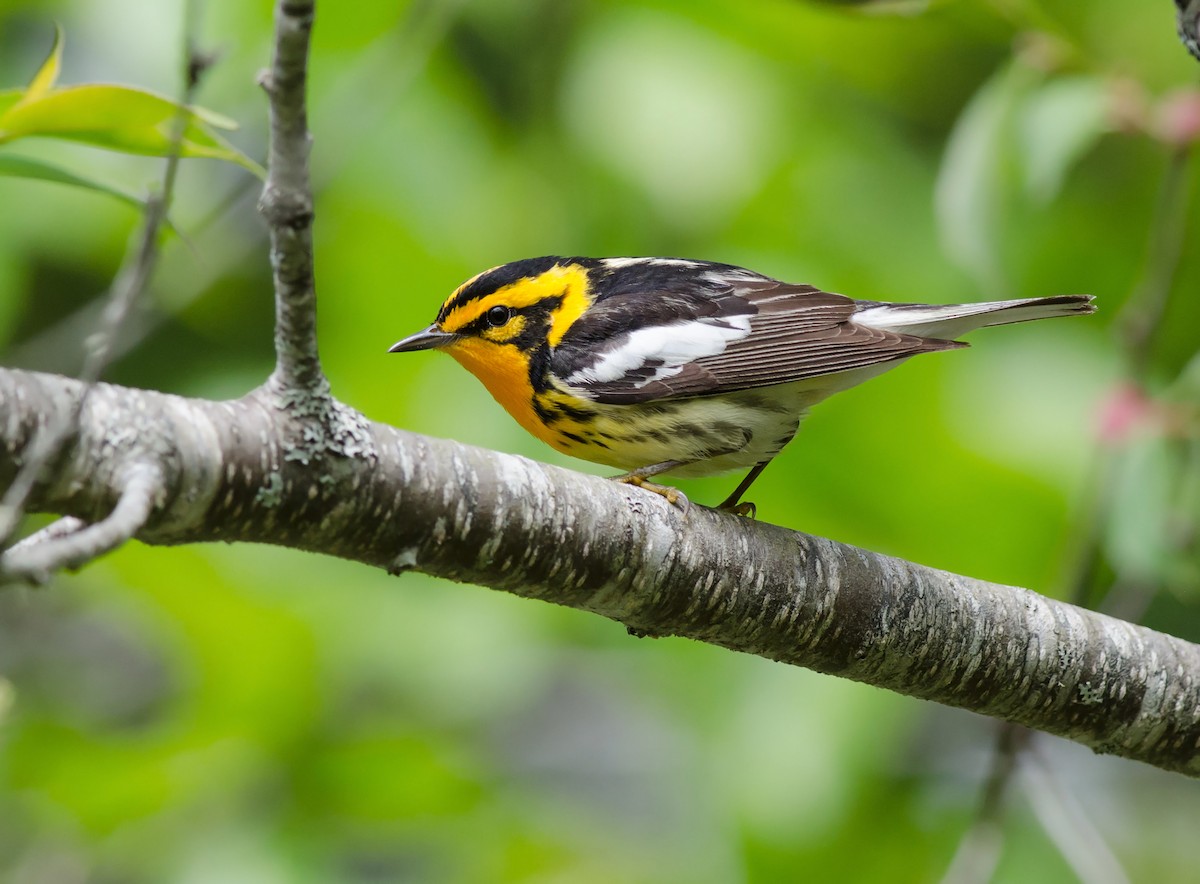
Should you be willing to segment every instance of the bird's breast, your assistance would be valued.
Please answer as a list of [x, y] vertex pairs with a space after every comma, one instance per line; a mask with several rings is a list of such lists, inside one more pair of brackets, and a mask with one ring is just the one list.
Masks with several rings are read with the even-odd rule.
[[480, 380], [491, 395], [527, 432], [550, 444], [555, 444], [554, 434], [539, 417], [534, 406], [535, 393], [530, 380], [528, 356], [519, 349], [473, 338], [463, 338], [446, 348], [448, 353]]

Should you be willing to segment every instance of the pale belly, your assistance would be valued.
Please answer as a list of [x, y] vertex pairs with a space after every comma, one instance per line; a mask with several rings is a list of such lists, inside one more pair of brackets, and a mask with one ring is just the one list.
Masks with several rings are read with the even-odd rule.
[[747, 468], [774, 457], [792, 439], [811, 402], [820, 398], [794, 384], [713, 396], [626, 405], [606, 405], [591, 403], [596, 415], [573, 429], [572, 437], [557, 434], [550, 444], [567, 454], [628, 471], [668, 461], [680, 461], [684, 464], [662, 474], [679, 477], [701, 477]]
[[749, 468], [772, 459], [792, 439], [810, 407], [829, 396], [882, 373], [905, 361], [899, 359], [851, 371], [805, 379], [797, 382], [709, 396], [623, 405], [586, 403], [587, 413], [540, 427], [539, 436], [560, 451], [579, 458], [629, 471], [670, 461], [682, 464], [660, 474], [685, 478], [707, 476]]

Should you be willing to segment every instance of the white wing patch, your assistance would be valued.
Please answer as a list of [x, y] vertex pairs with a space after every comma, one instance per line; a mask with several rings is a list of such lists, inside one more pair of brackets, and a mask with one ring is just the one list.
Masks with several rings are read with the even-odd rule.
[[614, 257], [602, 259], [602, 263], [610, 270], [620, 269], [632, 266], [663, 266], [696, 267], [701, 264], [697, 261], [685, 259], [649, 257]]
[[723, 353], [729, 343], [745, 337], [750, 333], [750, 315], [737, 315], [714, 319], [701, 319], [639, 329], [626, 334], [617, 346], [601, 354], [593, 364], [575, 372], [566, 379], [569, 385], [580, 385], [609, 383], [628, 377], [635, 388], [676, 375], [688, 364], [698, 359]]
[[741, 282], [773, 282], [768, 277], [756, 272], [736, 267], [727, 267], [705, 271], [701, 274], [702, 278], [712, 283], [731, 285]]

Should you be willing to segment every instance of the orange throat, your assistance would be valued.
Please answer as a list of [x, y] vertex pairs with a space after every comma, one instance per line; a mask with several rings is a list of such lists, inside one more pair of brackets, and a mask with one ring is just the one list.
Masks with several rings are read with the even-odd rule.
[[554, 435], [537, 416], [533, 406], [534, 391], [529, 381], [529, 361], [527, 356], [515, 347], [497, 344], [475, 338], [462, 338], [445, 347], [445, 351], [482, 382], [492, 396], [524, 429], [543, 441], [553, 444]]

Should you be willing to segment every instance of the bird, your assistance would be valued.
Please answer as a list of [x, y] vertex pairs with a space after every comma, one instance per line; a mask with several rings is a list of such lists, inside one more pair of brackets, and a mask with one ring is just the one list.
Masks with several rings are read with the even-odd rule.
[[749, 472], [717, 509], [753, 517], [757, 507], [740, 500], [767, 465], [790, 442], [813, 405], [921, 354], [967, 347], [955, 338], [981, 327], [1095, 312], [1092, 295], [1075, 294], [947, 305], [858, 300], [809, 285], [789, 283], [731, 264], [681, 258], [545, 256], [514, 261], [482, 272], [456, 288], [442, 304], [432, 325], [391, 345], [389, 353], [442, 349], [480, 380], [493, 397], [529, 433], [563, 453], [625, 471], [612, 479], [645, 488], [686, 509], [689, 502], [678, 489], [651, 480], [715, 475], [748, 468]]

